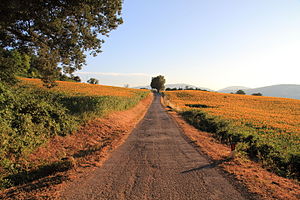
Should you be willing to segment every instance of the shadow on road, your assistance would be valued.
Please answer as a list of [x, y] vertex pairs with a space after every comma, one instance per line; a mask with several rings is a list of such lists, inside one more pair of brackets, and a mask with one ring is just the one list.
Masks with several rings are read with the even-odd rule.
[[225, 162], [232, 160], [232, 158], [228, 158], [224, 159], [215, 161], [212, 163], [205, 165], [195, 168], [180, 172], [183, 174], [184, 173], [189, 173], [189, 172], [201, 170], [206, 169], [217, 167], [219, 165]]
[[[65, 181], [68, 180], [68, 177], [63, 175], [56, 175], [51, 177], [46, 177], [39, 180], [35, 182], [25, 184], [21, 186], [15, 187], [13, 187], [0, 194], [0, 199], [6, 199], [8, 200], [13, 199], [17, 199], [21, 198], [18, 196], [25, 196], [24, 200], [25, 199], [36, 199], [32, 197], [26, 197], [31, 193], [35, 193], [34, 191], [38, 192], [39, 191], [43, 188], [48, 188], [48, 187], [60, 184]], [[45, 199], [49, 198], [51, 195], [51, 193], [49, 197], [45, 197]]]

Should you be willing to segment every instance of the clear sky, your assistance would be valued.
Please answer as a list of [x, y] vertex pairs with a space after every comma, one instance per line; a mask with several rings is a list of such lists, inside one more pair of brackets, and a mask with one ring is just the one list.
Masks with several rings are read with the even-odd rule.
[[123, 9], [123, 17], [124, 23], [111, 33], [109, 38], [106, 38], [102, 48], [103, 52], [96, 57], [88, 57], [86, 66], [78, 74], [85, 80], [90, 77], [98, 78], [101, 84], [122, 86], [129, 83], [130, 87], [137, 86], [149, 85], [152, 76], [164, 75], [168, 83], [186, 83], [201, 87], [206, 87], [217, 90], [229, 86], [237, 86], [258, 87], [279, 84], [300, 84], [300, 0], [124, 0]]

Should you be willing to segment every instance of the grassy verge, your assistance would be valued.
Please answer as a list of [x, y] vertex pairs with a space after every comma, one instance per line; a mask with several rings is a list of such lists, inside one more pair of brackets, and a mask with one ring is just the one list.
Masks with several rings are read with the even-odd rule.
[[51, 138], [55, 136], [65, 136], [75, 131], [82, 124], [95, 117], [102, 117], [111, 112], [129, 109], [134, 106], [141, 100], [147, 96], [149, 92], [139, 91], [131, 96], [93, 96], [81, 94], [76, 96], [61, 92], [53, 91], [49, 91], [35, 87], [23, 85], [19, 85], [14, 87], [10, 87], [0, 84], [0, 178], [0, 188], [5, 188], [25, 183], [34, 179], [68, 169], [72, 167], [68, 161], [64, 161], [53, 163], [40, 163], [40, 166], [35, 166], [31, 163], [27, 161], [28, 155]]
[[265, 139], [259, 134], [259, 130], [251, 126], [251, 124], [238, 126], [233, 121], [222, 119], [222, 118], [210, 115], [203, 111], [191, 109], [180, 113], [186, 121], [200, 130], [213, 133], [216, 138], [222, 142], [228, 144], [237, 143], [237, 151], [261, 162], [262, 162], [263, 166], [281, 176], [300, 180], [300, 155], [299, 146], [292, 146], [278, 145], [283, 138], [278, 141], [273, 141], [280, 138], [273, 138], [275, 140]]

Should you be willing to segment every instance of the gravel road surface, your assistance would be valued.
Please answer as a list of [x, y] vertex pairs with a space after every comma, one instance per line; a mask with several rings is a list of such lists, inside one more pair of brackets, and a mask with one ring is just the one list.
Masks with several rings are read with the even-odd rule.
[[190, 144], [176, 123], [162, 106], [160, 102], [160, 97], [156, 96], [143, 120], [139, 124], [124, 143], [112, 153], [111, 157], [100, 167], [94, 171], [87, 177], [74, 182], [61, 194], [63, 199], [77, 200], [107, 199], [111, 200], [118, 199], [138, 200], [147, 199], [174, 199], [183, 200], [187, 199], [208, 200], [212, 199], [219, 200], [223, 199], [236, 200], [249, 199], [249, 194], [247, 194], [237, 187], [238, 183], [233, 180], [229, 180], [218, 168], [216, 164], [211, 162]]

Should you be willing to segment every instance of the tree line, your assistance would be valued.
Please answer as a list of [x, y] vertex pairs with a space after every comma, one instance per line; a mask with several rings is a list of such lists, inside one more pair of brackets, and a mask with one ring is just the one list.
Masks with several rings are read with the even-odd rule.
[[[243, 90], [239, 90], [235, 93], [230, 93], [233, 94], [238, 94], [245, 95], [246, 94]], [[254, 93], [250, 95], [257, 96], [263, 96], [263, 94], [258, 92], [259, 93]]]

